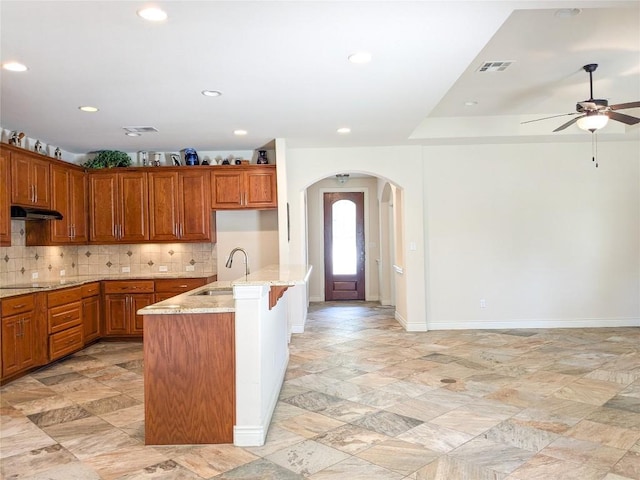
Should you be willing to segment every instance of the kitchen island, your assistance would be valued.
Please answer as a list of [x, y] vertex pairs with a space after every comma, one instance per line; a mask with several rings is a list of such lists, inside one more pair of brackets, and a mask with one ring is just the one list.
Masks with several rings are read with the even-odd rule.
[[311, 268], [270, 266], [233, 282], [214, 282], [139, 310], [144, 317], [145, 413], [145, 444], [233, 443], [239, 446], [263, 446], [284, 377], [289, 357], [288, 342], [294, 323], [303, 323], [306, 316], [306, 286]]

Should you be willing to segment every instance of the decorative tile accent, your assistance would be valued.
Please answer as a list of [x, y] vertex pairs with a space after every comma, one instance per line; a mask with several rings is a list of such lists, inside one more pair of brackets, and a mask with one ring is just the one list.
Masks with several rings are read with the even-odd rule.
[[24, 228], [21, 228], [19, 232], [20, 236], [24, 236], [25, 235], [25, 231]]
[[59, 254], [59, 255], [62, 259], [64, 256], [64, 252], [61, 251]]
[[190, 265], [195, 265], [196, 263], [197, 262], [193, 259], [192, 258], [189, 262]]
[[39, 258], [40, 258], [37, 252], [34, 257], [37, 261]]
[[92, 253], [90, 251], [86, 251], [85, 254], [85, 255], [87, 258], [91, 257]]
[[154, 262], [152, 260], [148, 260], [150, 261], [146, 264], [149, 265], [150, 267], [154, 265]]
[[24, 274], [26, 270], [25, 269], [23, 266], [20, 270], [21, 273]]
[[129, 249], [126, 253], [127, 256], [131, 257], [133, 254], [134, 253], [130, 250]]
[[50, 272], [51, 271], [53, 267], [52, 266], [50, 263], [47, 268]]
[[8, 262], [10, 259], [8, 255], [6, 255], [5, 254], [4, 261], [8, 263]]
[[172, 256], [176, 253], [172, 250], [169, 250], [168, 253], [171, 257]]
[[108, 261], [106, 264], [106, 266], [110, 268], [113, 264], [111, 263], [113, 262]]

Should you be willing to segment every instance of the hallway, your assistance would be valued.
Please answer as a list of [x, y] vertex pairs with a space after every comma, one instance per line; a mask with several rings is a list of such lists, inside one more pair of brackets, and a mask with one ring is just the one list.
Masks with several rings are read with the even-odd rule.
[[7, 479], [151, 479], [204, 479], [423, 480], [640, 479], [640, 332], [639, 328], [405, 332], [393, 318], [393, 309], [366, 302], [311, 304], [305, 333], [292, 335], [287, 375], [264, 447], [240, 448], [230, 445], [144, 446], [142, 348], [140, 343], [99, 343], [49, 367], [1, 387], [1, 477]]

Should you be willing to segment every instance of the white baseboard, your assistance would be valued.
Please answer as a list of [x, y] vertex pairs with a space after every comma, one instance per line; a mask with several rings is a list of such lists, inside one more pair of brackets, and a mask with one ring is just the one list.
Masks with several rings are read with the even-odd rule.
[[316, 296], [310, 296], [309, 299], [310, 302], [325, 302], [324, 297]]
[[516, 329], [539, 328], [592, 328], [615, 327], [640, 327], [640, 318], [578, 318], [574, 319], [519, 319], [495, 321], [475, 321], [429, 322], [428, 326], [428, 330], [492, 329]]
[[257, 446], [264, 445], [266, 434], [266, 430], [263, 426], [257, 425], [255, 426], [234, 426], [233, 433], [234, 441], [234, 445], [242, 447]]
[[302, 333], [304, 333], [304, 325], [293, 325], [291, 328], [291, 334]]

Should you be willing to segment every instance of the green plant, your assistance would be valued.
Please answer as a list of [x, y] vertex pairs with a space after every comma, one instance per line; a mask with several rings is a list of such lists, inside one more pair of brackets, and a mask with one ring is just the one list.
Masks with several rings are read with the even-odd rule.
[[97, 169], [101, 168], [126, 167], [130, 166], [132, 162], [130, 156], [124, 152], [113, 150], [103, 150], [98, 152], [96, 156], [83, 164], [84, 167]]

